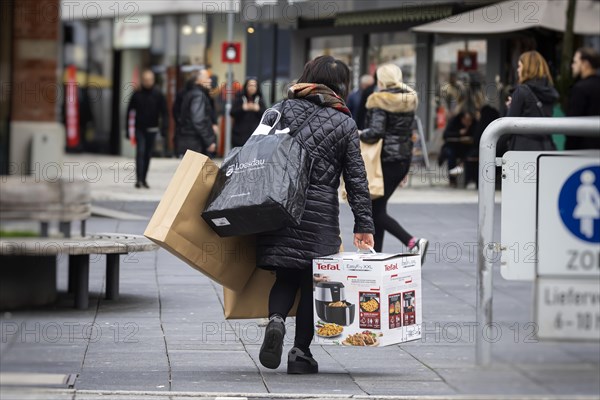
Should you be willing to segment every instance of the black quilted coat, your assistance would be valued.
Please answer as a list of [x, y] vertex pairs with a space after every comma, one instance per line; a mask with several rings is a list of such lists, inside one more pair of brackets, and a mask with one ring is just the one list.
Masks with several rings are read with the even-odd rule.
[[[312, 121], [296, 134], [296, 138], [304, 144], [312, 159], [313, 163], [305, 210], [300, 225], [258, 235], [257, 240], [257, 266], [266, 269], [277, 269], [281, 268], [300, 269], [312, 268], [312, 258], [338, 253], [341, 243], [339, 221], [338, 189], [342, 172], [345, 181], [349, 201], [355, 220], [354, 233], [374, 233], [374, 228], [372, 218], [371, 203], [363, 160], [360, 153], [359, 140], [355, 123], [350, 116], [329, 107], [324, 107], [303, 99], [291, 99], [284, 102], [281, 126], [290, 128], [293, 133], [318, 106], [321, 110], [313, 117]], [[276, 116], [274, 112], [266, 116], [267, 124], [272, 124]], [[272, 107], [281, 111], [282, 102]]]
[[383, 163], [391, 163], [411, 160], [413, 144], [412, 139], [412, 127], [414, 120], [414, 114], [418, 104], [416, 91], [403, 83], [399, 88], [390, 89], [376, 92], [369, 96], [366, 106], [367, 110], [367, 118], [366, 129], [362, 131], [360, 139], [367, 143], [374, 143], [383, 138], [383, 143], [381, 159]]

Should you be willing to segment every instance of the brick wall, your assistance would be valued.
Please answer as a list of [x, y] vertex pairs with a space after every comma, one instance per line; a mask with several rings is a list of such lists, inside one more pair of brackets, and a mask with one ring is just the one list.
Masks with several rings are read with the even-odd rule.
[[13, 51], [13, 78], [11, 87], [12, 97], [12, 121], [56, 121], [56, 102], [62, 103], [62, 83], [57, 80], [57, 60], [61, 44], [59, 40], [60, 18], [60, 0], [20, 0], [15, 2], [13, 33], [14, 46]]

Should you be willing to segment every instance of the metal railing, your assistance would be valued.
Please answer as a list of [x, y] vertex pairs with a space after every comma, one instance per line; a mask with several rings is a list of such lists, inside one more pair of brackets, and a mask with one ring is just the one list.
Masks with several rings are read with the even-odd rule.
[[[486, 250], [498, 250], [499, 248], [493, 240], [496, 163], [496, 149], [499, 138], [505, 134], [524, 135], [541, 135], [558, 134], [584, 136], [600, 136], [600, 117], [554, 118], [501, 118], [493, 122], [486, 128], [481, 137], [479, 149], [479, 185], [478, 224], [478, 254], [476, 315], [478, 328], [489, 326], [492, 322], [493, 278], [492, 270], [494, 258], [485, 256]], [[482, 335], [478, 334], [476, 338], [476, 364], [481, 365], [489, 365], [491, 361], [491, 342], [483, 340]]]

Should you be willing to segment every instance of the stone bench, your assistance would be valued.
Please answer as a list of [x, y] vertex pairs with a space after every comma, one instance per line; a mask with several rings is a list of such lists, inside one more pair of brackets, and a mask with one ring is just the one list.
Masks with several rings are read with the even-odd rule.
[[[0, 239], [0, 259], [4, 259], [0, 268], [0, 298], [7, 299], [12, 297], [12, 302], [22, 289], [27, 292], [32, 290], [30, 283], [36, 273], [42, 277], [45, 282], [54, 282], [54, 293], [56, 289], [56, 255], [69, 255], [68, 291], [75, 294], [74, 306], [79, 309], [87, 309], [89, 305], [89, 263], [91, 254], [106, 254], [106, 299], [115, 300], [119, 297], [119, 280], [120, 256], [126, 254], [158, 250], [158, 246], [143, 236], [123, 234], [94, 234], [83, 237], [71, 238], [6, 238]], [[28, 267], [27, 279], [23, 279], [22, 267], [26, 262]], [[52, 288], [42, 284], [37, 290], [52, 290]], [[32, 258], [32, 263], [18, 260]], [[52, 266], [52, 257], [54, 261]]]
[[43, 180], [34, 176], [1, 176], [0, 181], [0, 216], [2, 221], [30, 221], [41, 222], [40, 236], [47, 237], [49, 233], [49, 224], [53, 222], [59, 222], [59, 231], [66, 237], [71, 237], [71, 223], [75, 221], [81, 221], [81, 235], [85, 237], [85, 222], [91, 215], [91, 189], [88, 181], [80, 180], [74, 180], [58, 179], [53, 181]]

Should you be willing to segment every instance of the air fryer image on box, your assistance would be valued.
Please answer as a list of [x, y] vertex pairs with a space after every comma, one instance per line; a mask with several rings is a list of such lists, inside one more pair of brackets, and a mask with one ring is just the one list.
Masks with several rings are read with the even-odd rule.
[[355, 305], [346, 301], [345, 288], [343, 283], [334, 281], [328, 282], [317, 282], [315, 289], [315, 306], [318, 318], [327, 323], [331, 323], [343, 326], [347, 326], [353, 323], [355, 315]]
[[415, 291], [403, 292], [403, 300], [404, 304], [403, 308], [404, 314], [404, 326], [412, 325], [416, 323], [415, 297]]
[[402, 326], [401, 308], [402, 300], [402, 295], [403, 294], [399, 293], [389, 295], [389, 328], [392, 329], [401, 328]]

